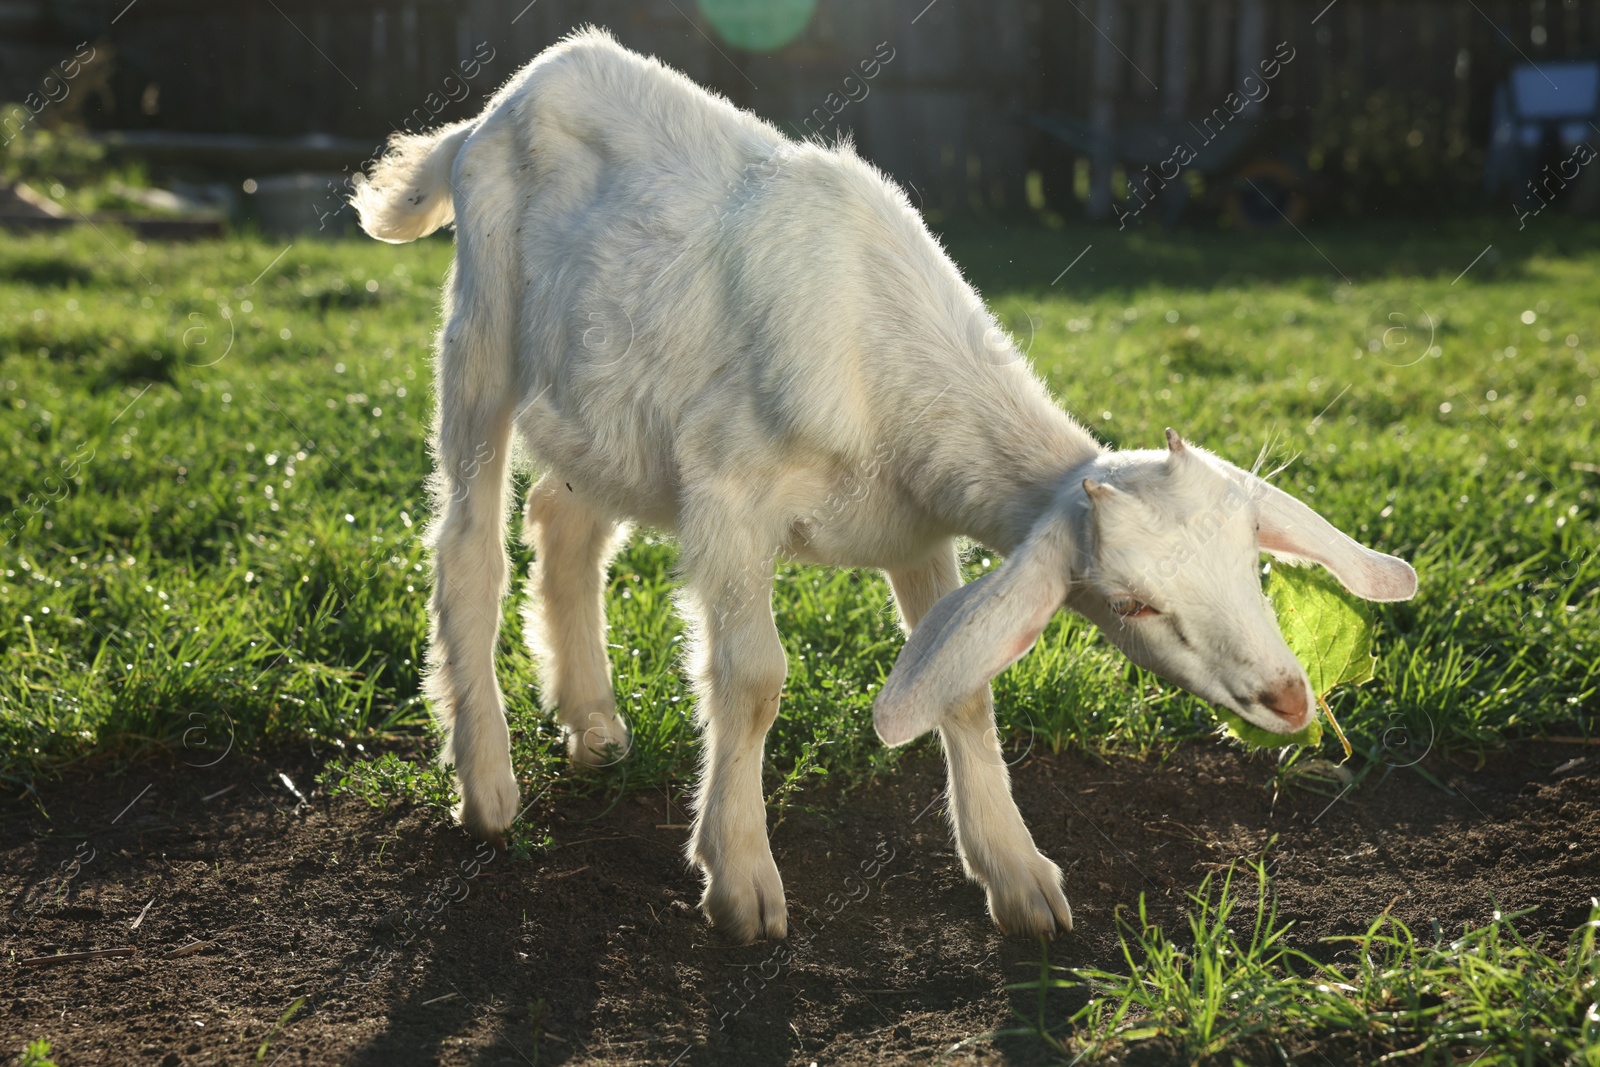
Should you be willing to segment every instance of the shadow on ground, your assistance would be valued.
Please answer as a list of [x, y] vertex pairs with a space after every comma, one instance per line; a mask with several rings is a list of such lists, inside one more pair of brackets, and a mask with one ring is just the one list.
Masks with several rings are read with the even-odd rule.
[[[1, 1014], [7, 1054], [34, 1037], [50, 1040], [61, 1065], [241, 1063], [267, 1043], [263, 1064], [783, 1063], [1040, 1062], [1044, 1051], [1032, 1038], [988, 1036], [1038, 1014], [1033, 994], [1006, 990], [1038, 972], [1039, 946], [995, 933], [978, 890], [964, 881], [941, 810], [943, 771], [932, 755], [908, 758], [897, 773], [847, 793], [808, 791], [772, 835], [790, 906], [791, 939], [782, 946], [727, 947], [708, 932], [695, 908], [699, 881], [682, 863], [686, 815], [662, 790], [541, 800], [527, 818], [550, 829], [552, 847], [528, 860], [486, 852], [426, 809], [379, 809], [309, 791], [317, 766], [303, 757], [228, 760], [213, 768], [136, 768], [116, 777], [82, 776], [0, 807], [8, 954]], [[1600, 757], [1579, 746], [1528, 744], [1479, 768], [1429, 760], [1452, 794], [1400, 769], [1340, 798], [1295, 790], [1274, 797], [1272, 760], [1201, 742], [1162, 762], [1031, 755], [1014, 769], [1018, 800], [1043, 849], [1063, 866], [1079, 929], [1050, 948], [1054, 963], [1119, 967], [1114, 913], [1147, 895], [1153, 919], [1172, 931], [1203, 875], [1268, 848], [1285, 918], [1296, 920], [1299, 943], [1359, 932], [1384, 908], [1415, 926], [1483, 924], [1493, 908], [1539, 907], [1524, 926], [1562, 937], [1584, 918], [1600, 872]], [[43, 968], [20, 965], [25, 956], [131, 946], [136, 956]], [[1059, 1022], [1075, 1003], [1069, 993], [1046, 1004], [1048, 1021]], [[281, 771], [310, 796], [301, 805], [280, 780]]]

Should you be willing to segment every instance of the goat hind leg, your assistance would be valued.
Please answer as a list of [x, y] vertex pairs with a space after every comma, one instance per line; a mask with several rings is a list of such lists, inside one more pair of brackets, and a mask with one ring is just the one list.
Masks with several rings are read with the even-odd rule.
[[493, 840], [509, 827], [517, 811], [520, 790], [511, 767], [509, 733], [494, 668], [501, 602], [507, 590], [509, 571], [504, 520], [509, 414], [503, 407], [455, 412], [445, 407], [439, 435], [435, 495], [442, 516], [430, 533], [434, 562], [434, 586], [430, 604], [431, 634], [426, 692], [449, 737], [441, 761], [454, 764], [461, 796], [456, 813], [463, 826], [476, 836]]

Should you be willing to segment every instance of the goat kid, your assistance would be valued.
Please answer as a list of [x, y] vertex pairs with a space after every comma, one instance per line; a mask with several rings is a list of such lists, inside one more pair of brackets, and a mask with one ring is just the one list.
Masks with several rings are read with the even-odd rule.
[[[544, 473], [527, 497], [524, 530], [535, 551], [526, 624], [541, 672], [543, 700], [564, 726], [572, 761], [595, 764], [627, 750], [629, 730], [616, 713], [604, 640], [603, 575], [628, 519], [677, 534], [704, 752], [689, 855], [706, 875], [702, 910], [733, 941], [786, 935], [784, 888], [768, 845], [761, 779], [764, 736], [776, 716], [787, 664], [769, 605], [775, 558], [884, 570], [909, 640], [875, 705], [875, 729], [892, 746], [937, 728], [948, 760], [950, 812], [965, 871], [985, 888], [993, 921], [1011, 934], [1047, 935], [1072, 926], [1059, 868], [1039, 853], [1011, 796], [987, 682], [1026, 652], [1062, 606], [1088, 617], [1137, 663], [1270, 731], [1295, 732], [1314, 714], [1311, 689], [1260, 591], [1259, 552], [1324, 564], [1355, 594], [1378, 601], [1411, 597], [1416, 575], [1404, 561], [1360, 547], [1297, 500], [1168, 432], [1166, 449], [1110, 453], [1056, 406], [899, 190], [849, 148], [799, 142], [593, 29], [552, 46], [514, 76], [477, 119], [421, 136], [399, 135], [352, 199], [368, 235], [407, 242], [455, 221], [456, 248], [437, 345], [431, 647], [427, 688], [460, 784], [459, 820], [475, 835], [496, 837], [512, 823], [520, 802], [492, 655], [510, 570], [504, 539], [509, 445], [515, 434]], [[995, 573], [962, 587], [954, 544], [964, 534], [1007, 557]]]

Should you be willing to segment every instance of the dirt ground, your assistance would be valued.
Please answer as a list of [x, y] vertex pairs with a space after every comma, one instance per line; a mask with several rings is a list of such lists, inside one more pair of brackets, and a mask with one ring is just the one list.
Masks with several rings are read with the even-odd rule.
[[[940, 806], [944, 774], [936, 757], [908, 759], [896, 773], [843, 795], [817, 788], [801, 794], [772, 838], [789, 899], [791, 937], [783, 947], [722, 945], [697, 914], [698, 878], [682, 862], [686, 815], [665, 791], [538, 800], [527, 818], [550, 827], [554, 846], [526, 861], [492, 853], [423, 809], [377, 809], [312, 790], [317, 764], [303, 753], [271, 759], [234, 755], [212, 767], [139, 767], [114, 777], [80, 776], [0, 805], [0, 882], [6, 903], [0, 1055], [14, 1056], [28, 1039], [47, 1038], [60, 1065], [257, 1063], [274, 1064], [829, 1064], [1037, 1062], [1036, 1042], [985, 1036], [1032, 1010], [1032, 996], [1004, 989], [1037, 973], [1038, 945], [997, 934], [986, 917], [982, 892], [964, 880]], [[1493, 908], [1539, 907], [1525, 928], [1565, 938], [1600, 891], [1600, 748], [1533, 743], [1493, 755], [1482, 767], [1430, 758], [1426, 766], [1452, 793], [1400, 769], [1339, 798], [1293, 789], [1273, 799], [1271, 758], [1202, 742], [1159, 762], [1030, 754], [1013, 769], [1018, 801], [1042, 849], [1064, 867], [1078, 929], [1050, 949], [1054, 963], [1119, 967], [1113, 911], [1149, 895], [1153, 917], [1177, 937], [1185, 897], [1207, 872], [1270, 848], [1283, 916], [1297, 920], [1298, 943], [1360, 931], [1385, 907], [1414, 926], [1483, 924]], [[125, 947], [136, 954], [46, 967], [21, 964], [29, 956]], [[1159, 1047], [1133, 1058], [1163, 1062]]]

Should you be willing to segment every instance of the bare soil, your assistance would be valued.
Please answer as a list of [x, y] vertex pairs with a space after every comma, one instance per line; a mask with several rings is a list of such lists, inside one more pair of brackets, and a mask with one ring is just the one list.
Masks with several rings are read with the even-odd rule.
[[[935, 756], [908, 758], [895, 773], [844, 793], [814, 788], [796, 798], [772, 838], [791, 909], [787, 944], [723, 945], [697, 914], [698, 878], [682, 861], [686, 816], [673, 791], [542, 797], [526, 818], [551, 830], [551, 847], [526, 860], [488, 851], [426, 809], [378, 808], [312, 791], [318, 764], [303, 753], [272, 758], [234, 755], [211, 768], [140, 766], [113, 776], [85, 774], [0, 803], [0, 887], [6, 898], [0, 1057], [45, 1037], [60, 1065], [256, 1063], [277, 1064], [847, 1064], [1040, 1062], [1038, 1042], [993, 1034], [1034, 1013], [1034, 996], [1005, 989], [1038, 973], [1039, 945], [995, 932], [979, 889], [964, 879], [941, 809], [943, 769]], [[1385, 908], [1417, 928], [1486, 923], [1493, 909], [1538, 908], [1524, 928], [1564, 939], [1600, 891], [1600, 749], [1549, 742], [1498, 752], [1481, 766], [1430, 758], [1424, 765], [1449, 791], [1401, 768], [1340, 797], [1293, 788], [1274, 796], [1271, 758], [1209, 743], [1184, 746], [1163, 762], [1030, 754], [1013, 769], [1018, 801], [1042, 849], [1064, 867], [1078, 929], [1050, 947], [1053, 963], [1119, 967], [1115, 912], [1147, 894], [1153, 917], [1179, 938], [1186, 899], [1206, 873], [1267, 850], [1284, 916], [1296, 920], [1299, 944], [1361, 931]], [[23, 965], [26, 957], [124, 947], [135, 954], [48, 966]], [[1367, 1059], [1370, 1049], [1292, 1049], [1309, 1061]], [[1159, 1044], [1137, 1052], [1135, 1062], [1169, 1062]], [[1050, 1007], [1058, 1019], [1075, 1003], [1065, 994]]]

